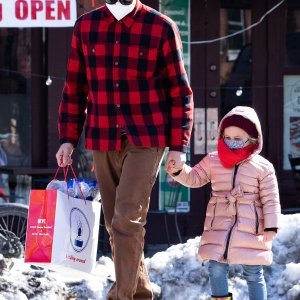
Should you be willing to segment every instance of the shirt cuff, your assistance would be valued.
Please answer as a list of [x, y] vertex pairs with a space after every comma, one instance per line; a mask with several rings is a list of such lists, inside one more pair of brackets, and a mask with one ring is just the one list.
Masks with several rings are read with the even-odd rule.
[[269, 231], [273, 231], [277, 233], [278, 228], [273, 227], [271, 228], [265, 228], [264, 230], [265, 232]]
[[187, 146], [178, 146], [170, 145], [169, 147], [169, 151], [178, 151], [184, 153], [188, 153], [189, 149], [189, 147]]
[[180, 170], [179, 170], [176, 172], [171, 175], [174, 176], [174, 177], [179, 175], [181, 173], [182, 169]]
[[75, 149], [78, 143], [78, 140], [69, 138], [60, 138], [59, 141], [60, 145], [61, 145], [65, 143], [71, 143]]

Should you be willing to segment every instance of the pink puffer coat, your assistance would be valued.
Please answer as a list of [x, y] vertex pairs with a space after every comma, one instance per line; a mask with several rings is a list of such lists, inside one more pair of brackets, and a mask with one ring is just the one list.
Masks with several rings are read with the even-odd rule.
[[219, 128], [226, 117], [233, 114], [239, 114], [250, 120], [255, 124], [259, 134], [259, 147], [250, 157], [231, 168], [224, 168], [221, 163], [217, 152], [210, 153], [201, 161], [192, 168], [186, 165], [181, 172], [175, 179], [186, 186], [193, 188], [200, 187], [211, 181], [212, 188], [211, 197], [208, 204], [199, 253], [201, 260], [214, 260], [231, 264], [260, 265], [271, 265], [272, 259], [271, 242], [263, 243], [263, 233], [265, 228], [279, 228], [280, 210], [278, 185], [273, 165], [259, 154], [262, 148], [262, 136], [260, 123], [254, 109], [247, 107], [237, 107], [222, 119]]

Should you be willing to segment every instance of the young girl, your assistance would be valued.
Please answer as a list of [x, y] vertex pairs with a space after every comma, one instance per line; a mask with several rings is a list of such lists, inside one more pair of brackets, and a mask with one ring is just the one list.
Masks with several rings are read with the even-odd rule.
[[212, 190], [211, 197], [208, 203], [205, 222], [199, 250], [199, 255], [202, 260], [209, 260], [208, 266], [212, 295], [212, 299], [232, 299], [232, 295], [228, 290], [227, 276], [228, 276], [228, 264], [241, 264], [243, 268], [243, 274], [247, 282], [250, 300], [267, 300], [267, 294], [262, 265], [270, 265], [272, 261], [272, 241], [276, 235], [279, 225], [280, 211], [279, 194], [277, 181], [273, 165], [259, 154], [262, 149], [263, 142], [260, 122], [253, 108], [241, 106], [237, 106], [228, 113], [221, 121], [219, 127], [219, 135], [217, 151], [208, 154], [197, 164], [192, 168], [186, 165], [180, 170], [173, 167], [171, 163], [167, 166], [167, 171], [175, 180], [191, 188], [200, 187], [211, 181]]

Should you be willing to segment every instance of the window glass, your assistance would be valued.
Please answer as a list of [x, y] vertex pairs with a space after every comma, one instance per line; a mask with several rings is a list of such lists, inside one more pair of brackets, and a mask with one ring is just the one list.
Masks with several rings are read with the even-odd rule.
[[91, 10], [104, 5], [105, 4], [105, 0], [78, 0], [77, 3], [77, 11], [78, 17], [85, 13], [90, 11]]
[[[229, 38], [224, 38], [220, 43], [220, 74], [221, 96], [221, 118], [230, 110], [237, 105], [243, 105], [252, 106], [251, 86], [252, 62], [251, 35], [251, 31], [249, 30]], [[220, 17], [220, 36], [224, 37], [236, 32], [242, 30], [251, 25], [251, 9], [221, 8]]]
[[31, 162], [30, 157], [31, 130], [30, 126], [31, 86], [30, 78], [31, 76], [31, 33], [30, 29], [7, 28], [1, 28], [0, 31], [0, 119], [0, 165], [17, 166], [29, 166]]
[[286, 48], [285, 63], [286, 67], [295, 68], [300, 68], [300, 3], [296, 3], [295, 1], [289, 1], [287, 6], [286, 21]]
[[[77, 147], [78, 158], [77, 159], [77, 168], [78, 176], [86, 178], [95, 179], [95, 175], [92, 170], [93, 161], [92, 158], [92, 152], [88, 150], [85, 149], [84, 142], [84, 129], [83, 132], [81, 136], [78, 144]], [[77, 3], [77, 13], [78, 17], [92, 10], [104, 5], [105, 4], [105, 0], [78, 0]]]
[[284, 138], [283, 142], [284, 154], [284, 166], [283, 166], [285, 170], [290, 170], [291, 166], [289, 160], [289, 155], [296, 157], [300, 157], [300, 75], [284, 75], [283, 81], [284, 83], [284, 103], [283, 107], [284, 113]]

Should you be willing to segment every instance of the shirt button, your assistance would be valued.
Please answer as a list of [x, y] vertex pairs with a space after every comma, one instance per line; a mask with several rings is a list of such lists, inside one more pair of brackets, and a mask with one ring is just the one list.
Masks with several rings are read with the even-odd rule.
[[120, 125], [116, 124], [116, 128], [120, 127], [118, 126]]
[[142, 55], [143, 57], [143, 52], [142, 51], [139, 53], [141, 57]]
[[95, 49], [93, 47], [92, 52], [95, 53]]
[[119, 108], [120, 106], [120, 104], [118, 104], [115, 106]]
[[114, 63], [116, 67], [117, 65], [118, 67], [118, 61], [117, 61]]
[[116, 40], [115, 43], [118, 44], [119, 44], [119, 40]]
[[119, 87], [119, 83], [117, 83], [114, 85], [118, 88]]

